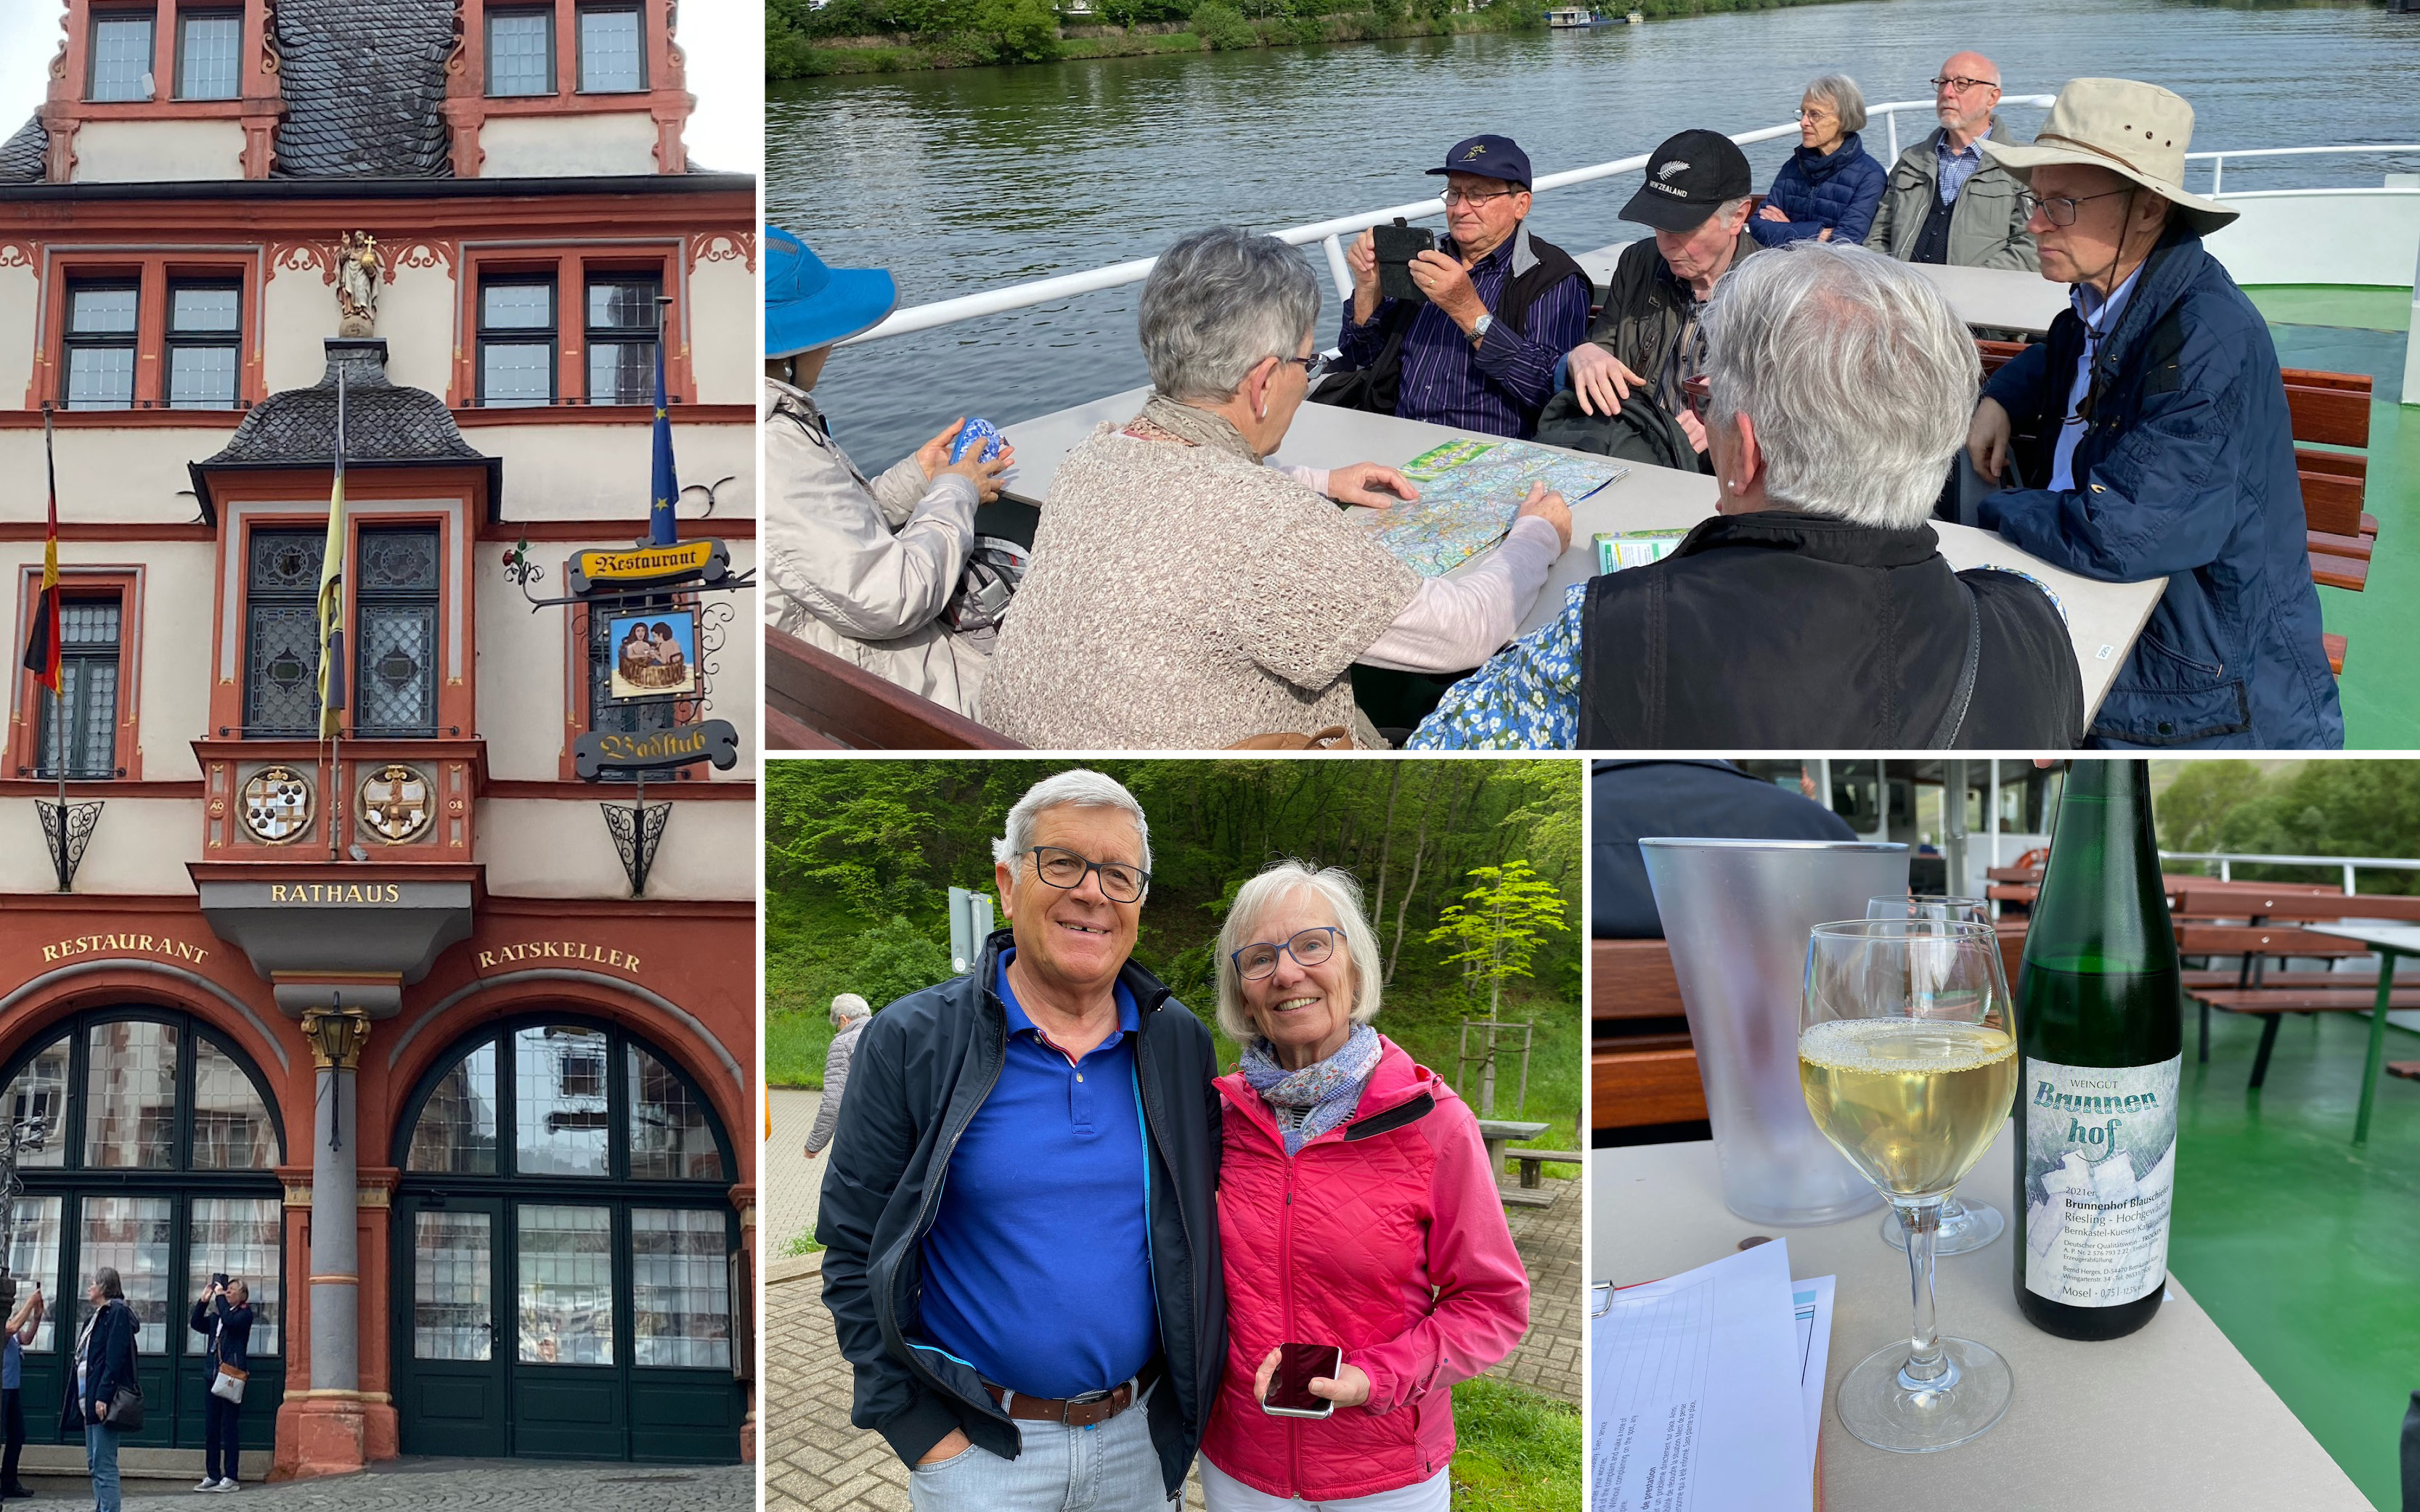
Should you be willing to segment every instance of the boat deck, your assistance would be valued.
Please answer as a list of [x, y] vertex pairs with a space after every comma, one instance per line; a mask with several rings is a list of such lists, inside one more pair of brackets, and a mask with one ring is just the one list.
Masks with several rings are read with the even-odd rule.
[[[2195, 1063], [2189, 1009], [2176, 1203], [2169, 1267], [2255, 1368], [2381, 1512], [2402, 1506], [2397, 1440], [2412, 1391], [2420, 1387], [2420, 1284], [2412, 1261], [2420, 1252], [2420, 1083], [2381, 1076], [2367, 1146], [2350, 1144], [2366, 1044], [2366, 1014], [2324, 1013], [2285, 1020], [2262, 1091], [2245, 1091], [2260, 1025], [2251, 1018], [2213, 1012], [2211, 1060]], [[2387, 1059], [2420, 1057], [2420, 1034], [2390, 1026]]]

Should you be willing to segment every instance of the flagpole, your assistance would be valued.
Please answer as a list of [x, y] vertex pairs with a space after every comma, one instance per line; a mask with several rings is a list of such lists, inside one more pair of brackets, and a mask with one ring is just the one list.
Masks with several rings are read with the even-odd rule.
[[[62, 721], [64, 712], [62, 697], [63, 678], [54, 678], [47, 686], [51, 702], [51, 729], [58, 752], [56, 760], [57, 797], [62, 848], [68, 829], [67, 753], [66, 733]], [[47, 404], [44, 409], [46, 474], [49, 496], [51, 569], [55, 573], [56, 496], [53, 414]]]
[[[321, 790], [327, 796], [329, 858], [333, 863], [340, 858], [341, 833], [346, 804], [342, 790], [340, 756], [342, 717], [329, 720], [329, 765]], [[338, 551], [336, 609], [333, 632], [323, 625], [322, 658], [342, 655], [343, 591], [349, 531], [334, 524], [331, 532]], [[334, 510], [341, 510], [345, 465], [347, 369], [341, 363], [336, 364], [337, 387], [334, 455]], [[322, 667], [323, 704], [328, 694], [341, 691], [345, 668]]]

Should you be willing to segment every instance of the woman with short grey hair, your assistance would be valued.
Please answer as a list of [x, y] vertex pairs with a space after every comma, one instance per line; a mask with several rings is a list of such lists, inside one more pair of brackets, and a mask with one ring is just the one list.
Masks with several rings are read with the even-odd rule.
[[874, 1011], [863, 997], [854, 993], [842, 993], [830, 1000], [830, 1018], [835, 1033], [830, 1044], [817, 1112], [804, 1147], [805, 1159], [814, 1160], [829, 1143], [835, 1133], [849, 1070], [860, 1035]]
[[1140, 300], [1139, 332], [1155, 388], [1138, 415], [1124, 425], [1104, 424], [1066, 457], [1052, 480], [1026, 575], [987, 677], [984, 719], [1029, 747], [1064, 748], [1219, 748], [1237, 745], [1385, 744], [1353, 700], [1349, 671], [1356, 662], [1425, 673], [1474, 667], [1510, 638], [1570, 537], [1569, 515], [1559, 496], [1534, 489], [1504, 542], [1449, 578], [1421, 579], [1334, 503], [1383, 506], [1418, 491], [1396, 471], [1366, 462], [1325, 471], [1264, 464], [1283, 440], [1309, 389], [1320, 290], [1301, 254], [1275, 239], [1227, 226], [1187, 235], [1159, 257]]
[[1864, 99], [1854, 80], [1836, 72], [1817, 79], [1806, 88], [1799, 115], [1800, 144], [1778, 171], [1761, 208], [1747, 227], [1760, 245], [1770, 247], [1808, 239], [1860, 245], [1871, 225], [1888, 180], [1885, 167], [1862, 148], [1860, 133], [1868, 118]]

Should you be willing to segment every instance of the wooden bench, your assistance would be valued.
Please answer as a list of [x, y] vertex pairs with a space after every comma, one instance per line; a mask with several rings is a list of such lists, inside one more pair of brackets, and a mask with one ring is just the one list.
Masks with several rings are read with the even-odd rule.
[[940, 749], [1016, 749], [1024, 748], [989, 729], [842, 658], [780, 631], [766, 631], [767, 744], [774, 748]]
[[1700, 1076], [1668, 948], [1662, 939], [1592, 941], [1590, 945], [1590, 1011], [1595, 1038], [1591, 1059], [1591, 1128], [1613, 1129], [1703, 1120], [1708, 1118]]
[[[2335, 972], [2267, 972], [2268, 962], [2291, 958], [2346, 959], [2373, 953], [2360, 942], [2312, 933], [2300, 926], [2353, 918], [2420, 921], [2420, 897], [2362, 895], [2257, 883], [2189, 886], [2173, 900], [2180, 955], [2238, 956], [2241, 964], [2232, 972], [2200, 969], [2184, 972], [2184, 988], [2199, 1010], [2199, 1060], [2208, 1060], [2209, 1014], [2212, 1009], [2263, 1018], [2263, 1028], [2248, 1087], [2262, 1087], [2283, 1013], [2372, 1011], [2376, 1005], [2376, 984], [2359, 984]], [[2394, 988], [2390, 1008], [2420, 1008], [2420, 980], [2410, 989]], [[2243, 923], [2205, 922], [2218, 919], [2243, 919]]]
[[1585, 1157], [1578, 1151], [1541, 1150], [1516, 1148], [1508, 1150], [1508, 1155], [1519, 1167], [1518, 1184], [1522, 1189], [1536, 1190], [1542, 1186], [1542, 1165], [1546, 1163], [1581, 1164]]

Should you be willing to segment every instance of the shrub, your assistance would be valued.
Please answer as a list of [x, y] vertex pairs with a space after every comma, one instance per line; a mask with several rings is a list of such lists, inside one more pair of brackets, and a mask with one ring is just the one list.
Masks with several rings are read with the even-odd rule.
[[1001, 59], [1032, 62], [1047, 61], [1061, 55], [1062, 41], [1057, 12], [1050, 0], [984, 0], [976, 18], [977, 28], [992, 41]]
[[1203, 0], [1192, 12], [1192, 27], [1206, 47], [1212, 50], [1233, 50], [1259, 46], [1260, 37], [1237, 8], [1224, 0]]

